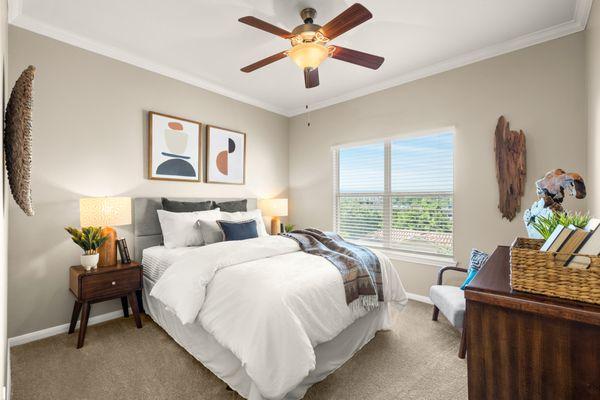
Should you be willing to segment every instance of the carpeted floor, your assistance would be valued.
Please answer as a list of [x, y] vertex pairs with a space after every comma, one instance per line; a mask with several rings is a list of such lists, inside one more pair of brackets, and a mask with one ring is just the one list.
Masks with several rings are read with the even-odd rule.
[[[11, 348], [12, 400], [57, 399], [123, 399], [132, 400], [141, 399], [198, 400], [213, 399], [240, 400], [241, 396], [226, 390], [226, 385], [180, 347], [161, 329], [161, 328], [145, 317], [143, 329], [136, 330], [132, 319], [120, 319], [89, 327], [83, 349], [75, 349], [76, 335], [63, 334]], [[311, 388], [304, 398], [310, 400], [325, 399], [364, 400], [412, 399], [459, 400], [467, 398], [466, 362], [457, 358], [459, 336], [447, 322], [440, 317], [440, 323], [431, 321], [431, 306], [411, 301], [402, 313], [396, 315], [393, 331], [381, 332], [346, 364], [320, 383]]]

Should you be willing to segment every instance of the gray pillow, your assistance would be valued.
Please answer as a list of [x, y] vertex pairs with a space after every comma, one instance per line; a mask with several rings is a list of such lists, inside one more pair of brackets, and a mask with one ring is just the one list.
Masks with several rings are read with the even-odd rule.
[[188, 212], [205, 211], [213, 208], [213, 201], [190, 202], [178, 201], [170, 200], [163, 197], [162, 202], [163, 210], [171, 212]]
[[243, 212], [247, 211], [247, 201], [245, 198], [244, 200], [230, 201], [223, 202], [219, 203], [217, 203], [212, 207], [216, 208], [220, 208], [221, 212], [238, 212], [243, 211]]
[[219, 242], [224, 241], [223, 233], [216, 220], [198, 220], [196, 223], [201, 232], [204, 244], [211, 244]]

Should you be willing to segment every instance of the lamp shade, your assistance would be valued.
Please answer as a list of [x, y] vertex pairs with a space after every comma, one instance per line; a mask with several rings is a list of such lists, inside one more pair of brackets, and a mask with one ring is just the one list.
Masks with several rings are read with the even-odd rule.
[[259, 201], [259, 207], [262, 211], [265, 216], [277, 217], [284, 216], [288, 216], [288, 199], [263, 199]]
[[132, 220], [131, 209], [131, 198], [127, 197], [105, 197], [101, 198], [84, 198], [80, 199], [80, 223], [82, 227], [93, 226], [99, 226], [103, 227], [125, 225], [130, 225]]

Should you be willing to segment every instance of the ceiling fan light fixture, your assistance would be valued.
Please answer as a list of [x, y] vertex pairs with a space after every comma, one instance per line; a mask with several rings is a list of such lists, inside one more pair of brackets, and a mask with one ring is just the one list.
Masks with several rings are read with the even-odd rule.
[[292, 48], [286, 51], [281, 51], [240, 69], [243, 73], [248, 73], [268, 65], [289, 56], [298, 67], [303, 71], [305, 84], [307, 89], [319, 86], [319, 74], [318, 67], [328, 57], [375, 70], [379, 68], [384, 61], [383, 57], [334, 45], [326, 46], [330, 41], [372, 18], [372, 14], [361, 4], [355, 3], [344, 11], [322, 26], [315, 23], [316, 11], [313, 7], [304, 8], [300, 13], [303, 23], [295, 27], [291, 32], [252, 16], [240, 17], [239, 22], [267, 32], [290, 41]]
[[302, 43], [294, 46], [287, 54], [300, 69], [304, 70], [306, 68], [316, 69], [329, 55], [329, 49], [324, 44], [315, 42], [311, 42], [307, 43]]

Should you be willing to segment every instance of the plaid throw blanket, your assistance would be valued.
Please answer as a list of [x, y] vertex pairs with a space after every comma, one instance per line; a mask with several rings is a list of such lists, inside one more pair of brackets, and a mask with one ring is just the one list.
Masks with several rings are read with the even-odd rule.
[[326, 233], [316, 229], [297, 230], [283, 235], [296, 241], [304, 252], [323, 257], [332, 263], [339, 271], [342, 276], [343, 280], [347, 304], [353, 306], [362, 305], [365, 309], [370, 310], [378, 307], [383, 298], [381, 267], [378, 257], [371, 251], [365, 247], [352, 244], [347, 242], [338, 235], [330, 232]]

